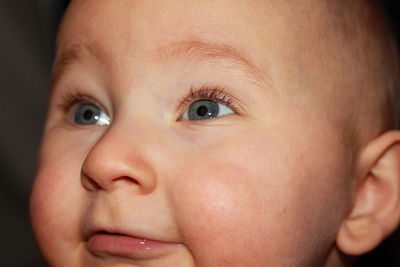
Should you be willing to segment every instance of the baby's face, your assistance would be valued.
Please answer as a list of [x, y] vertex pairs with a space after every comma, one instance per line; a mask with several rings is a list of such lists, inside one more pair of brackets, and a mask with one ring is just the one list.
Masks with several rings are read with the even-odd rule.
[[331, 40], [319, 41], [317, 24], [323, 5], [311, 6], [284, 1], [237, 1], [119, 0], [87, 0], [73, 2], [62, 27], [58, 49], [58, 59], [37, 175], [32, 196], [32, 214], [35, 232], [44, 255], [53, 266], [321, 266], [333, 251], [336, 233], [347, 210], [350, 197], [352, 172], [350, 156], [343, 134], [341, 112], [331, 112], [338, 105], [330, 101], [338, 84], [329, 73], [340, 66], [333, 61], [321, 60], [329, 47], [329, 54], [338, 49]]

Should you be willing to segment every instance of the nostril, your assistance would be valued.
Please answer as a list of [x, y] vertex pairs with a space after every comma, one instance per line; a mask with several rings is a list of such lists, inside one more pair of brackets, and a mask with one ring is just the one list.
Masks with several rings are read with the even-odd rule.
[[91, 178], [86, 175], [83, 173], [82, 173], [81, 177], [81, 182], [84, 187], [90, 191], [95, 191], [101, 189], [101, 186]]
[[123, 181], [136, 184], [140, 184], [139, 183], [136, 179], [126, 176], [122, 176], [124, 177], [120, 177], [113, 179], [113, 182], [119, 181]]

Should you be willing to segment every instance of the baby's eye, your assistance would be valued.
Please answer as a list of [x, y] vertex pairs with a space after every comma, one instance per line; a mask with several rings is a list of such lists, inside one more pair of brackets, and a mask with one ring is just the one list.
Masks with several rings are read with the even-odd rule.
[[199, 100], [192, 103], [181, 118], [181, 120], [200, 120], [211, 119], [222, 116], [236, 113], [233, 111], [225, 105], [212, 100], [208, 100], [204, 99], [205, 100]]
[[108, 115], [98, 107], [92, 104], [88, 104], [82, 103], [77, 106], [72, 115], [74, 123], [81, 125], [109, 125], [110, 123], [110, 119]]

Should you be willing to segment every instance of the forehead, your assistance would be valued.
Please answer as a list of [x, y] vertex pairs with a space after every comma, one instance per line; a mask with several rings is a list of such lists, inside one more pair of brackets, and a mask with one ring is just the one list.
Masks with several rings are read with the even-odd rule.
[[222, 34], [221, 38], [226, 38], [229, 24], [233, 25], [235, 21], [239, 19], [237, 8], [232, 5], [230, 9], [224, 7], [222, 11], [220, 6], [216, 5], [213, 1], [154, 1], [150, 0], [142, 1], [129, 1], [121, 0], [107, 1], [101, 0], [97, 1], [87, 0], [73, 1], [68, 11], [62, 27], [60, 42], [69, 41], [69, 37], [87, 39], [98, 39], [104, 41], [111, 40], [116, 41], [114, 45], [121, 44], [121, 39], [131, 41], [130, 45], [134, 44], [139, 45], [144, 42], [143, 46], [148, 46], [156, 41], [163, 40], [173, 40], [182, 35], [195, 36], [201, 37], [207, 34], [214, 33]]
[[[338, 17], [340, 12], [339, 7], [350, 8], [339, 1], [313, 0], [302, 1], [298, 0], [287, 1], [277, 0], [255, 0], [251, 1], [241, 0], [206, 0], [202, 1], [192, 0], [119, 0], [110, 1], [104, 0], [72, 0], [69, 9], [70, 28], [73, 24], [81, 30], [85, 30], [81, 26], [91, 26], [98, 29], [109, 27], [113, 29], [116, 35], [123, 25], [139, 34], [158, 29], [165, 33], [162, 36], [186, 33], [200, 34], [205, 31], [218, 33], [225, 37], [230, 34], [225, 30], [232, 30], [232, 27], [236, 27], [234, 32], [229, 33], [233, 34], [238, 30], [250, 30], [255, 27], [262, 31], [269, 30], [269, 26], [281, 25], [290, 28], [296, 28], [301, 29], [314, 22], [331, 19], [329, 13]], [[307, 25], [292, 24], [294, 22], [300, 22], [305, 19]], [[275, 32], [270, 30], [270, 34]]]
[[[244, 1], [129, 1], [122, 0], [106, 1], [80, 0], [82, 1], [73, 1], [63, 22], [58, 41], [58, 55], [53, 80], [57, 80], [67, 66], [75, 62], [89, 57], [102, 63], [113, 64], [119, 64], [122, 60], [143, 61], [145, 56], [146, 63], [155, 59], [164, 63], [171, 58], [182, 58], [200, 61], [212, 60], [217, 61], [228, 61], [248, 74], [253, 81], [260, 82], [266, 82], [266, 61], [260, 58], [265, 55], [255, 48], [255, 44], [263, 42], [260, 34], [256, 34], [256, 27], [257, 23], [254, 19], [255, 6]], [[233, 27], [238, 30], [232, 31]]]
[[[263, 71], [279, 90], [289, 89], [296, 94], [303, 91], [299, 88], [322, 88], [329, 90], [327, 84], [334, 83], [331, 68], [338, 72], [335, 60], [324, 61], [327, 52], [339, 59], [340, 52], [339, 39], [330, 34], [340, 21], [337, 17], [334, 3], [339, 1], [294, 0], [290, 1], [270, 0], [250, 1], [242, 0], [188, 1], [176, 0], [112, 0], [74, 0], [70, 6], [62, 25], [58, 41], [58, 58], [78, 45], [95, 47], [95, 52], [106, 60], [118, 63], [122, 60], [141, 62], [148, 61], [148, 55], [170, 44], [181, 43], [188, 51], [186, 44], [202, 44], [203, 54], [207, 54], [207, 46], [215, 48], [210, 50], [217, 51], [248, 64], [250, 72], [260, 77]], [[323, 83], [323, 86], [315, 83]]]
[[179, 51], [183, 47], [189, 47], [193, 43], [192, 47], [199, 47], [199, 44], [225, 44], [225, 51], [230, 50], [228, 54], [233, 55], [240, 51], [242, 59], [246, 57], [242, 54], [254, 52], [254, 39], [261, 39], [260, 33], [257, 32], [253, 6], [241, 1], [181, 1], [173, 0], [169, 1], [159, 0], [133, 1], [119, 0], [107, 1], [77, 0], [72, 2], [62, 25], [58, 41], [58, 50], [66, 50], [77, 44], [83, 44], [95, 47], [103, 52], [124, 52], [125, 57], [133, 58], [137, 55], [149, 53], [169, 44], [183, 43], [182, 47], [175, 45], [175, 51]]
[[[269, 50], [271, 45], [275, 44], [279, 41], [288, 41], [284, 44], [280, 42], [280, 46], [290, 47], [289, 36], [300, 31], [310, 35], [313, 31], [308, 31], [304, 28], [313, 24], [313, 20], [321, 24], [320, 19], [328, 16], [320, 16], [317, 14], [327, 10], [323, 8], [319, 8], [324, 1], [295, 1], [263, 0], [248, 1], [244, 0], [210, 0], [206, 1], [158, 0], [135, 1], [129, 0], [74, 0], [71, 5], [64, 20], [59, 38], [59, 47], [75, 42], [86, 41], [104, 43], [112, 43], [113, 48], [129, 50], [150, 49], [159, 43], [172, 42], [183, 38], [204, 40], [212, 38], [216, 42], [223, 42], [241, 46], [246, 46], [249, 50], [257, 48], [264, 50]], [[300, 25], [306, 21], [306, 25]]]
[[[108, 55], [134, 59], [136, 55], [150, 53], [162, 47], [166, 48], [168, 44], [177, 44], [173, 50], [178, 51], [187, 50], [191, 47], [201, 48], [196, 51], [206, 51], [208, 46], [210, 55], [216, 51], [223, 52], [215, 54], [224, 54], [250, 65], [266, 67], [268, 60], [277, 49], [285, 50], [294, 44], [289, 37], [296, 38], [292, 26], [294, 17], [304, 12], [294, 12], [299, 6], [295, 3], [285, 4], [285, 1], [247, 1], [243, 0], [227, 1], [222, 0], [216, 1], [147, 0], [143, 1], [121, 0], [74, 0], [71, 4], [63, 22], [58, 40], [58, 54], [69, 54], [69, 58], [79, 55], [77, 47], [86, 48], [103, 58]], [[256, 76], [260, 76], [261, 72], [255, 71]], [[65, 61], [65, 56], [60, 58]], [[300, 17], [294, 20], [300, 21]]]

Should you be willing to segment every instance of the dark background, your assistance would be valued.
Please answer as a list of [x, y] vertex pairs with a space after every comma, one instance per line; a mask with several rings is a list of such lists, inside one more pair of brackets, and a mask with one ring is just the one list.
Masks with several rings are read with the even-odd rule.
[[[67, 4], [68, 0], [0, 0], [0, 139], [0, 232], [0, 266], [46, 266], [38, 251], [30, 228], [28, 206], [29, 194], [35, 171], [35, 160], [40, 140], [46, 108], [50, 71], [54, 48], [53, 44], [59, 21]], [[361, 259], [358, 266], [400, 267], [400, 229], [374, 251]], [[397, 7], [399, 0], [383, 1], [395, 25], [399, 30], [400, 9]]]

